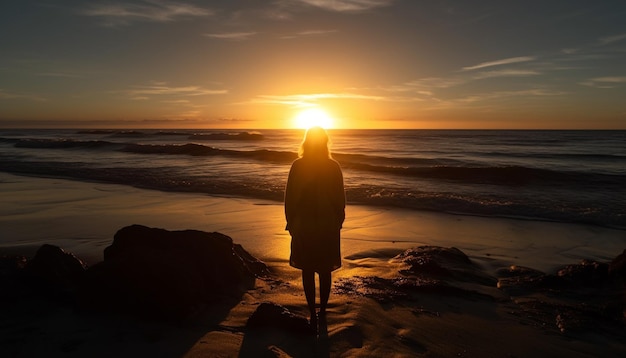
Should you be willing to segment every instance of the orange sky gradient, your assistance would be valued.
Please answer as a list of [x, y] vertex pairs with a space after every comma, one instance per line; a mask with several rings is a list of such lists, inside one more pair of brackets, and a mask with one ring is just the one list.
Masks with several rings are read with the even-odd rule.
[[573, 1], [518, 3], [487, 1], [470, 4], [460, 1], [438, 3], [392, 0], [305, 0], [262, 2], [145, 1], [91, 2], [61, 1], [52, 5], [17, 2], [3, 6], [0, 22], [1, 40], [0, 79], [0, 127], [145, 128], [224, 128], [241, 129], [294, 128], [298, 114], [309, 108], [321, 108], [332, 118], [334, 128], [514, 129], [626, 129], [626, 39], [626, 6]]

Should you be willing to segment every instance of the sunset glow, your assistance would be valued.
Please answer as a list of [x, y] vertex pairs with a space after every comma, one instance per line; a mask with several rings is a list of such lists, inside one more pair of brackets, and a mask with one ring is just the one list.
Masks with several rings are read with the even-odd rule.
[[317, 126], [327, 129], [333, 128], [333, 119], [323, 110], [319, 108], [309, 108], [311, 109], [306, 109], [298, 113], [294, 121], [295, 127], [299, 129], [307, 129], [312, 127]]
[[11, 36], [0, 37], [0, 127], [225, 128], [257, 129], [307, 127], [309, 119], [294, 120], [297, 111], [308, 108], [324, 108], [334, 117], [334, 123], [321, 123], [337, 128], [537, 129], [626, 129], [626, 24], [620, 2], [538, 2], [536, 7], [522, 2], [434, 2], [379, 0], [288, 0], [241, 2], [210, 2], [195, 0], [124, 0], [112, 2], [82, 2], [58, 0], [53, 7], [46, 2], [13, 1], [0, 12], [0, 31]]

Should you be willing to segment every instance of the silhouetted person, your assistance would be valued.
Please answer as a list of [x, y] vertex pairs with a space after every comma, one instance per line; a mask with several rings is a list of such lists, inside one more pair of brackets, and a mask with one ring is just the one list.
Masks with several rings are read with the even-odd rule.
[[292, 163], [285, 192], [285, 212], [287, 223], [286, 229], [292, 237], [291, 248], [290, 265], [302, 270], [302, 280], [310, 315], [311, 328], [317, 329], [317, 318], [315, 308], [315, 272], [319, 274], [320, 290], [320, 316], [325, 314], [331, 287], [331, 272], [341, 267], [340, 242], [340, 231], [345, 218], [345, 195], [341, 167], [331, 156], [328, 144], [329, 139], [325, 130], [319, 127], [311, 127], [306, 133], [299, 151], [299, 158]]

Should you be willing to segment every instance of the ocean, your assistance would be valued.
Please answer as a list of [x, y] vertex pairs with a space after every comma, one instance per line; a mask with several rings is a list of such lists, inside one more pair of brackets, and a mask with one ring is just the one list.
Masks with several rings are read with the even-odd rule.
[[[342, 165], [348, 204], [395, 207], [448, 213], [589, 224], [626, 230], [626, 131], [428, 130], [340, 130], [330, 130], [332, 156]], [[192, 192], [217, 196], [255, 198], [281, 202], [290, 164], [295, 159], [304, 130], [128, 130], [0, 129], [0, 172], [39, 177], [58, 177], [81, 181], [98, 181], [166, 191]]]

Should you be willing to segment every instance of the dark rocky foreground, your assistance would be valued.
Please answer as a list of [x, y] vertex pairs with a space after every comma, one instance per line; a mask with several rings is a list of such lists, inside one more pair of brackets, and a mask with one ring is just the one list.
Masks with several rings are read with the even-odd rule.
[[[53, 245], [43, 245], [33, 258], [15, 257], [0, 257], [0, 300], [8, 304], [36, 299], [76, 308], [80, 312], [111, 312], [164, 321], [180, 321], [212, 306], [238, 303], [245, 291], [254, 288], [256, 279], [273, 280], [267, 266], [251, 255], [225, 235], [192, 230], [170, 231], [135, 225], [118, 230], [110, 246], [105, 249], [103, 261], [88, 268], [79, 258]], [[415, 301], [426, 295], [488, 301], [508, 306], [509, 312], [523, 324], [528, 324], [572, 336], [594, 331], [607, 335], [624, 336], [626, 308], [626, 250], [609, 264], [586, 260], [549, 274], [516, 265], [500, 269], [494, 275], [487, 273], [460, 250], [453, 248], [423, 246], [410, 249], [392, 259], [391, 263], [399, 268], [395, 277], [357, 276], [338, 280], [334, 286], [334, 294], [367, 296], [383, 304]], [[310, 334], [306, 319], [272, 303], [264, 303], [259, 305], [248, 321], [245, 329], [252, 330], [268, 327], [298, 334]]]
[[229, 299], [235, 299], [248, 289], [253, 288], [255, 279], [269, 273], [265, 264], [251, 255], [226, 235], [192, 230], [172, 231], [133, 225], [121, 229], [115, 235], [113, 242], [104, 252], [104, 261], [88, 267], [78, 258], [56, 246], [42, 245], [31, 260], [24, 257], [3, 257], [0, 266], [4, 301], [20, 300], [35, 297], [44, 297], [62, 304], [70, 304], [83, 311], [109, 311], [126, 313], [159, 320], [177, 320], [182, 319], [210, 304]]
[[486, 273], [461, 251], [456, 248], [424, 246], [410, 249], [392, 259], [392, 263], [399, 264], [401, 268], [396, 277], [388, 278], [358, 276], [339, 280], [334, 287], [334, 293], [358, 295], [372, 298], [382, 303], [409, 301], [415, 301], [424, 295], [454, 296], [471, 300], [485, 300], [496, 301], [509, 307], [509, 313], [517, 317], [521, 323], [559, 332], [570, 337], [592, 332], [606, 335], [625, 336], [626, 320], [626, 250], [608, 264], [584, 259], [578, 264], [568, 265], [551, 274], [520, 266], [511, 266], [498, 270], [495, 277]]

